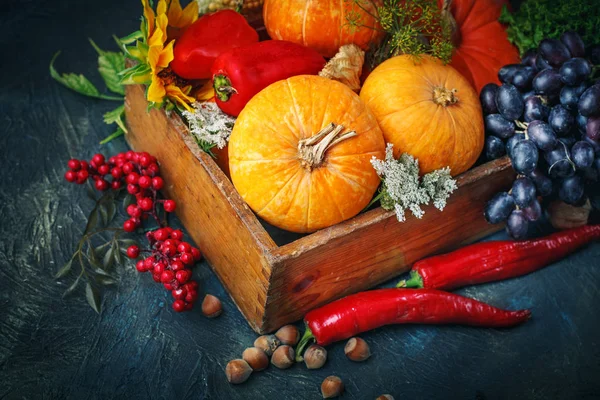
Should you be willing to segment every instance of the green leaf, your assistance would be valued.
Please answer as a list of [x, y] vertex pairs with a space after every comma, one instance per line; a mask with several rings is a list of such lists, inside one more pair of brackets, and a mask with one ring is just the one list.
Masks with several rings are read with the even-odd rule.
[[105, 254], [103, 258], [103, 262], [104, 270], [107, 270], [111, 268], [114, 262], [114, 246], [113, 248], [112, 244]]
[[136, 199], [135, 196], [131, 195], [132, 194], [127, 193], [123, 201], [123, 209], [126, 210], [129, 205], [134, 204], [136, 203]]
[[135, 84], [147, 84], [151, 83], [151, 68], [146, 64], [141, 63], [125, 70], [119, 73], [120, 79], [120, 84], [124, 85]]
[[97, 268], [102, 268], [102, 265], [95, 250], [91, 245], [91, 243], [88, 243], [88, 259], [91, 265]]
[[126, 133], [128, 132], [124, 123], [123, 118], [125, 114], [125, 108], [123, 104], [115, 109], [104, 114], [103, 117], [105, 123], [108, 124], [116, 123], [120, 129]]
[[107, 203], [107, 222], [110, 223], [114, 218], [116, 214], [116, 207], [113, 199], [111, 201]]
[[58, 279], [64, 276], [70, 271], [72, 267], [72, 263], [75, 256], [75, 254], [64, 266], [59, 269], [55, 275], [55, 279]]
[[131, 239], [120, 239], [119, 241], [124, 248], [128, 248], [130, 246], [135, 245], [139, 247], [139, 242], [135, 240]]
[[117, 240], [113, 242], [114, 252], [114, 256], [117, 263], [121, 265], [122, 263], [123, 265], [123, 258], [121, 252], [120, 246]]
[[67, 296], [73, 292], [79, 284], [83, 271], [78, 275], [78, 276], [74, 282], [66, 289], [62, 296], [63, 298]]
[[105, 276], [97, 276], [95, 280], [98, 284], [105, 285], [105, 286], [117, 284], [118, 282], [118, 280], [113, 277]]
[[117, 38], [119, 44], [130, 44], [137, 40], [138, 39], [142, 39], [143, 37], [143, 33], [139, 30], [120, 38]]
[[100, 142], [101, 145], [105, 144], [119, 137], [124, 135], [125, 133], [119, 126], [116, 131], [111, 134], [101, 141]]
[[60, 52], [59, 50], [53, 57], [49, 66], [50, 74], [52, 78], [66, 87], [76, 92], [86, 96], [96, 98], [108, 100], [123, 101], [123, 97], [119, 97], [100, 94], [97, 88], [86, 78], [81, 74], [77, 75], [73, 73], [67, 73], [59, 74], [54, 67], [54, 63]]
[[108, 222], [108, 213], [105, 204], [99, 204], [98, 208], [98, 212], [101, 218], [102, 226], [107, 226]]
[[84, 231], [84, 235], [92, 231], [98, 224], [98, 210], [97, 205], [91, 212], [89, 215], [88, 220], [86, 227]]
[[91, 44], [99, 55], [98, 60], [98, 70], [104, 81], [108, 89], [114, 93], [125, 95], [124, 87], [120, 83], [120, 78], [118, 73], [125, 70], [125, 58], [122, 52], [112, 52], [104, 51], [97, 46], [93, 40], [89, 38]]
[[86, 285], [86, 298], [88, 302], [89, 305], [98, 313], [100, 313], [101, 309], [101, 301], [99, 293], [97, 289], [95, 288], [88, 282]]

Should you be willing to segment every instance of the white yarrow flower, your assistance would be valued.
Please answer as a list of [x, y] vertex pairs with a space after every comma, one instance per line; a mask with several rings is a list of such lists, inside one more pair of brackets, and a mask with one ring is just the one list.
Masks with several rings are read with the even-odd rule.
[[183, 111], [182, 114], [188, 122], [190, 128], [190, 132], [200, 141], [215, 145], [220, 149], [224, 148], [227, 144], [236, 119], [222, 112], [215, 103], [211, 102], [201, 103], [197, 102], [193, 104], [194, 112], [187, 111]]

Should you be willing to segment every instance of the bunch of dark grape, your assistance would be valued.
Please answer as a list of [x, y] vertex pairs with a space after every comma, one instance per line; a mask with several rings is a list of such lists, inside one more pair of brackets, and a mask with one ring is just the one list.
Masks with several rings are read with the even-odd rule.
[[484, 152], [486, 159], [491, 160], [499, 158], [507, 154], [518, 176], [509, 192], [498, 193], [486, 204], [485, 215], [487, 221], [494, 224], [506, 221], [507, 231], [513, 238], [520, 239], [526, 237], [529, 223], [540, 218], [543, 212], [540, 198], [549, 201], [557, 198], [570, 205], [581, 206], [598, 192], [600, 169], [600, 83], [594, 83], [593, 78], [596, 67], [600, 62], [600, 46], [590, 47], [586, 55], [585, 45], [577, 33], [567, 31], [559, 39], [543, 39], [537, 50], [530, 50], [523, 57], [521, 64], [512, 64], [502, 67], [498, 74], [501, 86], [492, 83], [485, 85], [480, 94], [480, 99], [484, 115], [486, 136]]

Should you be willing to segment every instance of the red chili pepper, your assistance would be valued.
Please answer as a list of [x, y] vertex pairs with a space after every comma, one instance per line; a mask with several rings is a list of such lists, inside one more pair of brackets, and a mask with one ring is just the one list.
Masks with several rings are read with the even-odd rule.
[[285, 41], [275, 40], [269, 40], [233, 49], [220, 55], [215, 62], [212, 68], [213, 79], [217, 104], [224, 112], [233, 116], [238, 116], [241, 111], [250, 99], [260, 91], [274, 82], [298, 75], [315, 75], [326, 65], [325, 59], [316, 51], [301, 45]]
[[170, 64], [173, 71], [179, 76], [186, 79], [207, 79], [211, 77], [211, 67], [218, 56], [222, 53], [237, 47], [258, 42], [258, 34], [248, 23], [242, 15], [232, 10], [222, 10], [211, 14], [204, 15], [191, 25], [175, 43], [174, 52], [174, 58]]
[[436, 290], [418, 289], [400, 289], [390, 288], [361, 292], [341, 299], [309, 312], [305, 317], [307, 329], [298, 345], [297, 354], [300, 361], [303, 347], [313, 338], [321, 346], [352, 337], [360, 333], [391, 324], [457, 324], [488, 327], [510, 327], [521, 323], [529, 319], [531, 314], [529, 310], [509, 311], [500, 309], [478, 301], [451, 293]]
[[580, 227], [555, 233], [547, 237], [528, 241], [500, 241], [477, 243], [444, 255], [435, 256], [416, 262], [413, 266], [410, 279], [399, 282], [398, 287], [450, 290], [465, 286], [506, 279], [527, 274], [540, 269], [564, 257], [590, 242], [600, 239], [600, 225], [587, 225]]

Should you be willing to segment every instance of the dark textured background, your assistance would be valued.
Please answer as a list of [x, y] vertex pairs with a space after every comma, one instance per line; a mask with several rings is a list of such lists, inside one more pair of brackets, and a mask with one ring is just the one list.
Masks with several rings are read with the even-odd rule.
[[115, 107], [115, 103], [84, 98], [53, 82], [48, 75], [48, 62], [55, 51], [64, 50], [57, 63], [58, 70], [82, 72], [98, 84], [95, 53], [86, 40], [90, 36], [103, 48], [112, 48], [111, 34], [124, 35], [136, 29], [141, 9], [138, 1], [105, 0], [101, 1], [0, 1], [0, 399], [170, 399], [318, 399], [321, 379], [335, 373], [347, 383], [346, 399], [372, 399], [383, 393], [391, 393], [398, 399], [458, 398], [465, 399], [500, 399], [504, 398], [567, 399], [600, 397], [600, 353], [599, 328], [600, 244], [593, 245], [536, 274], [513, 280], [467, 289], [460, 292], [506, 308], [532, 307], [534, 319], [512, 330], [406, 326], [388, 327], [362, 335], [371, 345], [374, 356], [363, 364], [352, 363], [343, 356], [343, 343], [329, 346], [330, 358], [324, 369], [309, 372], [300, 364], [284, 372], [273, 368], [255, 375], [243, 386], [229, 386], [223, 372], [227, 361], [240, 356], [256, 337], [205, 263], [199, 265], [194, 275], [202, 282], [201, 291], [215, 294], [224, 301], [224, 314], [216, 320], [206, 320], [198, 309], [183, 315], [171, 311], [169, 294], [147, 276], [136, 273], [130, 264], [121, 268], [119, 286], [106, 293], [101, 316], [89, 308], [81, 291], [66, 299], [60, 297], [66, 285], [53, 281], [53, 275], [74, 250], [92, 205], [82, 188], [63, 182], [64, 163], [71, 157], [88, 158], [98, 150], [110, 155], [126, 149], [122, 138], [102, 148], [97, 142], [112, 131], [102, 123], [102, 114]]

